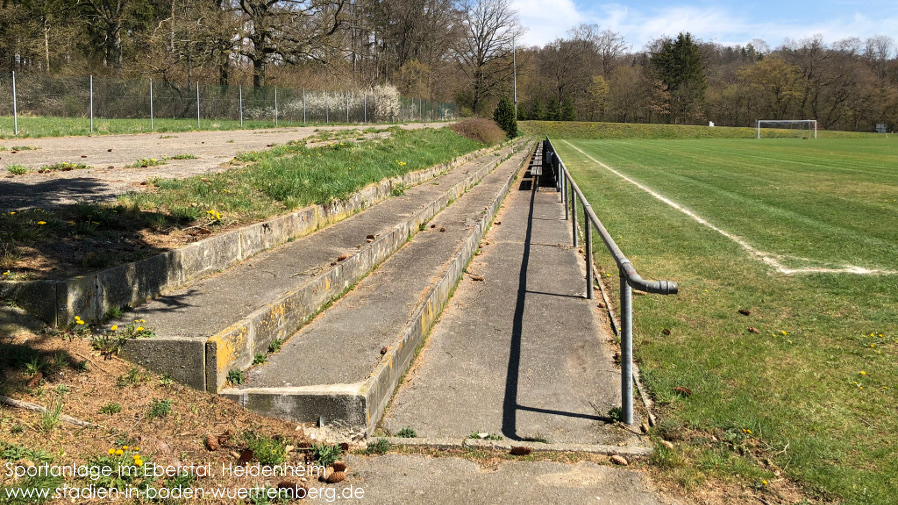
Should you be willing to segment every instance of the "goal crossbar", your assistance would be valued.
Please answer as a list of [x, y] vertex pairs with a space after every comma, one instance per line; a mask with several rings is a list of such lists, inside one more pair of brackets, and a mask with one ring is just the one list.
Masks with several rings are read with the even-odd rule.
[[756, 138], [761, 139], [761, 131], [762, 125], [782, 125], [786, 124], [791, 125], [799, 124], [808, 126], [809, 138], [811, 130], [813, 130], [813, 138], [817, 139], [817, 120], [809, 119], [804, 120], [756, 120]]

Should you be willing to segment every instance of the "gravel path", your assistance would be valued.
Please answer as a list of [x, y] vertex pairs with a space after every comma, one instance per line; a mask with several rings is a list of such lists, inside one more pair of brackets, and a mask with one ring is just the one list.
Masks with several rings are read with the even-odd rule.
[[[224, 165], [240, 152], [265, 149], [275, 144], [284, 144], [291, 140], [304, 139], [319, 131], [335, 131], [351, 129], [368, 129], [367, 124], [354, 126], [301, 127], [255, 130], [209, 131], [77, 137], [54, 137], [30, 139], [9, 139], [0, 141], [0, 145], [8, 149], [0, 152], [0, 206], [2, 212], [38, 207], [47, 208], [79, 202], [109, 201], [126, 192], [143, 190], [141, 183], [151, 177], [168, 178], [183, 178], [199, 174], [221, 172], [228, 168]], [[43, 173], [32, 172], [22, 175], [10, 175], [5, 168], [11, 165], [22, 165], [34, 169], [60, 162], [89, 164], [89, 169]], [[197, 159], [181, 160], [169, 159], [165, 165], [142, 168], [126, 168], [140, 159], [169, 157], [181, 154], [193, 154]], [[399, 126], [408, 129], [445, 126], [447, 123], [414, 123]], [[12, 146], [38, 146], [36, 150], [11, 151]], [[385, 129], [393, 125], [379, 125], [374, 128]]]

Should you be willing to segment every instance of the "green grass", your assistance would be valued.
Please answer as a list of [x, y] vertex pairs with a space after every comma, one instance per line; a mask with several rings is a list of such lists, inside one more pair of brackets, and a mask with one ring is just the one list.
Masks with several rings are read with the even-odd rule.
[[[523, 121], [518, 123], [521, 131], [529, 135], [543, 137], [547, 135], [552, 139], [558, 138], [575, 139], [620, 139], [625, 140], [644, 139], [728, 138], [754, 139], [756, 135], [756, 129], [745, 127], [712, 127], [696, 125], [684, 125], [617, 123], [546, 121]], [[867, 138], [877, 135], [869, 133], [830, 131], [819, 131], [818, 138]], [[794, 131], [777, 129], [765, 129], [763, 136], [778, 136], [793, 137], [798, 134]]]
[[[782, 273], [753, 255], [735, 241], [703, 225], [600, 166], [558, 138], [556, 147], [608, 230], [644, 277], [679, 281], [679, 295], [635, 297], [635, 353], [663, 420], [658, 434], [681, 441], [673, 451], [660, 447], [653, 460], [669, 478], [686, 487], [699, 488], [708, 477], [725, 479], [765, 492], [763, 481], [773, 482], [777, 471], [803, 484], [811, 497], [841, 501], [846, 504], [893, 504], [898, 482], [895, 435], [898, 431], [898, 275], [858, 275], [846, 273]], [[685, 207], [790, 269], [849, 265], [898, 271], [898, 139], [871, 136], [852, 139], [790, 140], [574, 140], [570, 143], [612, 168]], [[597, 262], [610, 273], [616, 269], [597, 238]], [[679, 386], [691, 389], [689, 397], [673, 391]]]
[[235, 158], [250, 165], [220, 173], [178, 180], [159, 180], [157, 192], [136, 194], [123, 198], [123, 205], [135, 205], [145, 211], [166, 213], [179, 219], [198, 220], [209, 210], [216, 210], [228, 222], [253, 222], [293, 209], [316, 203], [324, 203], [343, 198], [369, 184], [445, 162], [483, 146], [445, 129], [430, 129], [407, 131], [394, 128], [389, 138], [357, 143], [339, 143], [324, 147], [308, 148], [301, 142], [276, 147], [268, 151], [244, 153]]

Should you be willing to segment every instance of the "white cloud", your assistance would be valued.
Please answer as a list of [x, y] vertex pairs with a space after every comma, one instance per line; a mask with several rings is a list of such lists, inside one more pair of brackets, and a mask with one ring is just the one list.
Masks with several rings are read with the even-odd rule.
[[570, 29], [586, 20], [583, 14], [578, 11], [572, 0], [511, 0], [511, 6], [518, 11], [518, 15], [522, 23], [528, 29], [518, 45], [525, 46], [542, 46], [564, 35]]
[[785, 19], [767, 20], [768, 13], [760, 13], [747, 4], [738, 8], [717, 6], [705, 8], [683, 3], [656, 8], [641, 6], [632, 7], [618, 3], [594, 4], [587, 8], [578, 9], [572, 0], [512, 0], [512, 4], [518, 10], [522, 23], [529, 28], [521, 43], [529, 45], [542, 45], [564, 35], [571, 28], [581, 23], [594, 23], [623, 34], [628, 44], [637, 50], [661, 35], [674, 36], [680, 32], [689, 32], [699, 39], [727, 45], [743, 45], [756, 38], [765, 40], [772, 48], [781, 45], [786, 38], [798, 40], [821, 33], [828, 44], [849, 37], [867, 38], [876, 35], [886, 35], [898, 41], [898, 14], [890, 12], [880, 15], [872, 14], [876, 9], [861, 14], [854, 6], [839, 13], [828, 9], [829, 18], [816, 18], [811, 11], [799, 21]]

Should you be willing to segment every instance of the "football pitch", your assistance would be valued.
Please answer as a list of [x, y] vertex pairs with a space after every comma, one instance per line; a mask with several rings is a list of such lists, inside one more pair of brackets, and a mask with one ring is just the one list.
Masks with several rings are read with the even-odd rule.
[[[699, 486], [707, 478], [734, 479], [773, 495], [783, 492], [783, 476], [799, 482], [812, 497], [855, 503], [890, 503], [898, 486], [898, 414], [898, 137], [870, 137], [850, 139], [796, 139], [596, 140], [552, 138], [553, 144], [606, 227], [643, 277], [679, 281], [681, 293], [674, 297], [638, 296], [634, 302], [635, 351], [645, 379], [665, 415], [658, 434], [681, 443], [672, 451], [659, 446], [655, 458], [660, 467], [683, 486]], [[596, 262], [607, 270], [611, 284], [617, 281], [612, 261], [598, 240]], [[689, 397], [676, 394], [677, 385], [693, 391]]]

